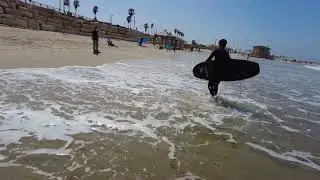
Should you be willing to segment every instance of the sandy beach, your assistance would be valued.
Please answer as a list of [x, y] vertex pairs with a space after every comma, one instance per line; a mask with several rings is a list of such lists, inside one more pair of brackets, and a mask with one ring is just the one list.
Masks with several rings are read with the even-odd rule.
[[0, 68], [48, 68], [68, 66], [97, 66], [112, 62], [119, 60], [134, 59], [147, 59], [151, 57], [154, 59], [169, 59], [174, 53], [172, 52], [160, 51], [151, 45], [147, 47], [139, 47], [137, 43], [124, 41], [113, 40], [114, 44], [118, 45], [118, 48], [107, 46], [105, 39], [100, 37], [99, 48], [102, 53], [97, 56], [92, 54], [92, 44], [91, 37], [43, 31], [37, 31], [0, 26]]
[[[210, 2], [182, 1], [158, 2], [132, 1], [125, 3], [114, 1], [90, 1], [0, 0], [0, 180], [216, 180], [320, 180], [320, 62], [310, 62], [320, 58], [317, 31], [320, 27], [307, 19], [319, 19], [314, 3], [291, 3], [290, 7], [280, 1], [267, 2], [257, 1], [240, 5], [226, 1]], [[210, 82], [196, 75], [196, 65], [211, 58], [215, 61], [205, 68]], [[196, 14], [195, 18], [185, 18], [185, 12]], [[303, 37], [295, 38], [300, 31], [304, 32]], [[109, 47], [109, 37], [116, 46]], [[99, 46], [97, 50], [96, 38], [99, 34]], [[220, 15], [232, 8], [232, 12], [225, 15]], [[215, 95], [209, 84], [214, 84]]]

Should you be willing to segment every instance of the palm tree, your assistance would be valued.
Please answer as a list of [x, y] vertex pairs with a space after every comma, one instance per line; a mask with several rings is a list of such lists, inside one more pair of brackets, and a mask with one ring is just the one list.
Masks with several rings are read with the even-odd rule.
[[135, 9], [131, 8], [128, 10], [128, 11], [129, 16], [133, 17], [131, 16], [135, 15]]
[[94, 20], [97, 21], [96, 15], [98, 11], [98, 6], [94, 6], [93, 8], [93, 12], [95, 16]]
[[146, 24], [145, 22], [144, 27], [146, 33], [149, 28], [149, 26], [147, 22]]
[[[132, 18], [135, 14], [135, 9], [134, 8], [130, 8], [128, 11], [128, 15], [130, 16], [131, 20], [130, 22], [132, 22]], [[135, 27], [135, 16], [134, 18], [134, 29]]]
[[176, 34], [179, 36], [181, 32], [178, 28]]
[[179, 31], [176, 27], [174, 30], [175, 35], [176, 33], [177, 35]]
[[128, 16], [127, 17], [126, 19], [128, 23], [128, 28], [131, 28], [130, 24], [132, 20], [131, 16], [130, 15]]
[[80, 5], [80, 1], [78, 0], [74, 0], [73, 3], [75, 10], [75, 14], [76, 16], [77, 9]]

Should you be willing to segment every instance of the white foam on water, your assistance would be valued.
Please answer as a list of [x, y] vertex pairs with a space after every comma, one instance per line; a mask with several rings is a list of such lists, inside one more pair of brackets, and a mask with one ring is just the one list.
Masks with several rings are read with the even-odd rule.
[[267, 111], [265, 112], [264, 113], [264, 114], [269, 115], [275, 120], [276, 120], [276, 122], [280, 123], [287, 122], [283, 120], [277, 116], [272, 113], [268, 111]]
[[303, 103], [307, 103], [313, 99], [311, 99], [305, 96], [293, 96], [293, 95], [289, 93], [283, 93], [285, 92], [279, 94], [281, 94], [281, 95], [294, 102]]
[[[68, 141], [71, 138], [66, 134], [72, 134], [78, 132], [89, 132], [87, 125], [83, 122], [77, 122], [71, 121], [67, 122], [62, 118], [55, 116], [51, 112], [47, 111], [33, 111], [29, 109], [24, 108], [22, 109], [13, 109], [4, 111], [6, 114], [6, 119], [0, 127], [0, 134], [1, 136], [0, 143], [4, 144], [8, 144], [13, 142], [17, 142], [20, 138], [26, 136], [30, 136], [30, 133], [35, 133], [39, 139], [59, 139]], [[47, 126], [51, 124], [55, 124], [55, 126]]]
[[1, 154], [0, 155], [0, 160], [3, 160], [7, 158], [7, 157]]
[[203, 143], [194, 145], [190, 144], [187, 145], [197, 147], [204, 146], [208, 146], [209, 145], [209, 141], [207, 140]]
[[307, 110], [299, 108], [297, 108], [297, 110], [305, 113], [308, 112]]
[[47, 154], [52, 155], [65, 156], [70, 154], [71, 150], [72, 149], [66, 149], [63, 148], [59, 149], [32, 149], [21, 152], [28, 155], [37, 154]]
[[[257, 111], [267, 114], [270, 119], [265, 119], [265, 126], [276, 126], [286, 121], [267, 110], [274, 105], [265, 102], [267, 97], [261, 97], [257, 91], [254, 83], [261, 83], [268, 88], [270, 84], [256, 78], [248, 81], [248, 88], [240, 94], [237, 88], [226, 83], [221, 83], [219, 94], [227, 101], [239, 103], [241, 107], [233, 107], [227, 108], [218, 106], [216, 102], [211, 102], [207, 87], [207, 82], [199, 80], [193, 77], [192, 72], [193, 62], [183, 61], [133, 61], [121, 62], [94, 67], [71, 67], [40, 69], [28, 69], [0, 70], [1, 79], [0, 84], [1, 91], [0, 96], [0, 143], [7, 144], [18, 141], [21, 137], [33, 135], [39, 138], [70, 140], [68, 135], [83, 132], [90, 132], [94, 131], [115, 133], [122, 132], [126, 134], [152, 138], [158, 141], [163, 141], [169, 144], [168, 155], [170, 159], [175, 157], [175, 147], [173, 142], [169, 141], [167, 137], [163, 137], [158, 133], [159, 128], [174, 128], [176, 134], [183, 133], [183, 129], [188, 126], [200, 126], [210, 129], [217, 134], [229, 136], [229, 142], [236, 142], [232, 134], [217, 132], [216, 127], [222, 125], [224, 118], [240, 117], [249, 122], [258, 121], [250, 116]], [[286, 97], [294, 98], [298, 96], [298, 101], [304, 100], [300, 93], [301, 89], [285, 93]], [[67, 152], [58, 152], [54, 150], [40, 149], [29, 153], [40, 153], [44, 152], [60, 154], [66, 154]], [[289, 127], [280, 127], [287, 130], [298, 131]], [[242, 104], [245, 109], [241, 112]], [[76, 163], [73, 168], [77, 167]]]
[[99, 170], [99, 172], [107, 172], [114, 171], [110, 168], [105, 169]]
[[[303, 153], [292, 152], [288, 152], [280, 154], [276, 152], [254, 143], [247, 142], [246, 144], [258, 150], [262, 151], [266, 153], [270, 156], [283, 160], [284, 160], [301, 164], [312, 168], [316, 170], [320, 171], [320, 166], [316, 164], [309, 159], [307, 159], [311, 156], [310, 153]], [[296, 157], [300, 157], [301, 158], [305, 160], [307, 161], [303, 161], [296, 158]], [[305, 155], [308, 154], [308, 156]], [[295, 157], [293, 156], [297, 156]], [[300, 155], [302, 156], [299, 156]]]
[[272, 122], [264, 121], [259, 121], [263, 124], [274, 124]]
[[309, 152], [303, 152], [294, 150], [290, 152], [286, 152], [282, 154], [294, 157], [299, 157], [305, 159], [306, 161], [310, 161], [309, 158], [316, 159], [320, 159], [320, 157], [314, 156]]
[[[233, 96], [228, 95], [226, 96], [221, 96], [225, 98], [225, 99], [229, 99], [227, 101], [227, 103], [231, 105], [240, 112], [243, 113], [245, 113], [244, 116], [247, 121], [251, 121], [255, 120], [251, 118], [251, 115], [254, 113], [258, 113], [256, 112], [262, 113], [269, 116], [277, 122], [280, 123], [287, 122], [268, 110], [269, 107], [273, 107], [279, 109], [277, 110], [281, 110], [283, 108], [282, 107], [271, 105], [268, 106], [268, 105], [260, 103], [253, 99], [251, 99], [246, 95], [242, 95], [242, 97], [240, 99], [239, 97], [237, 98]], [[272, 122], [264, 121], [259, 121], [263, 123], [273, 124]]]
[[273, 141], [269, 140], [263, 140], [262, 138], [261, 142], [264, 143], [273, 144]]
[[320, 106], [320, 102], [313, 102], [307, 101], [306, 103], [313, 106], [319, 107]]
[[190, 172], [188, 172], [184, 175], [186, 176], [175, 178], [175, 180], [190, 180], [203, 179], [201, 177], [194, 175]]
[[304, 67], [315, 70], [320, 71], [320, 66], [315, 66], [305, 65]]
[[[209, 100], [203, 93], [207, 93], [206, 85], [190, 77], [185, 77], [186, 72], [173, 71], [177, 68], [190, 68], [182, 63], [175, 64], [169, 61], [155, 66], [151, 63], [142, 65], [138, 63], [117, 63], [100, 66], [96, 68], [76, 67], [69, 67], [42, 69], [25, 69], [1, 70], [1, 75], [7, 84], [3, 88], [4, 92], [0, 101], [1, 115], [5, 119], [0, 119], [0, 144], [8, 144], [18, 142], [21, 137], [32, 135], [40, 139], [58, 139], [70, 141], [70, 134], [95, 131], [102, 132], [125, 132], [129, 135], [137, 135], [167, 142], [169, 146], [168, 158], [175, 158], [175, 148], [174, 143], [169, 141], [166, 137], [159, 137], [157, 129], [162, 127], [169, 128], [175, 127], [177, 133], [182, 132], [185, 127], [189, 126], [200, 125], [215, 131], [212, 125], [218, 126], [223, 124], [222, 118], [237, 115], [230, 110], [218, 111], [222, 107], [217, 107], [212, 103], [203, 103], [203, 100]], [[23, 152], [27, 154], [49, 154], [66, 155], [71, 152], [64, 148], [59, 149], [34, 149]], [[174, 118], [181, 118], [183, 121], [178, 121]], [[231, 135], [229, 140], [234, 141]], [[198, 117], [199, 112], [202, 116]]]
[[243, 95], [242, 97], [229, 96], [225, 96], [231, 101], [233, 101], [237, 103], [252, 104], [264, 110], [267, 110], [268, 106], [264, 104], [258, 102], [253, 99], [248, 98], [248, 97]]
[[25, 166], [20, 164], [14, 163], [0, 163], [0, 167], [18, 167], [23, 166], [27, 168], [27, 169], [31, 169], [35, 174], [37, 174], [45, 176], [50, 179], [54, 179], [61, 180], [63, 179], [60, 177], [54, 176], [54, 173], [50, 173], [43, 171], [36, 167], [30, 166], [29, 165]]
[[[148, 66], [138, 65], [123, 63], [125, 62], [117, 62], [116, 64], [127, 66], [132, 67], [147, 68], [151, 68]], [[97, 68], [102, 69], [104, 69], [102, 68], [106, 65], [101, 65], [103, 66], [97, 66]]]
[[[151, 126], [154, 128], [165, 126], [168, 126], [167, 121], [155, 121], [153, 124], [149, 123], [151, 122], [138, 120], [130, 117], [126, 117], [126, 121], [125, 122], [121, 121], [122, 117], [116, 117], [115, 119], [111, 120], [104, 117], [104, 116], [108, 116], [108, 114], [104, 114], [98, 112], [94, 113], [90, 113], [78, 116], [77, 117], [76, 119], [81, 121], [79, 122], [83, 122], [93, 119], [92, 123], [88, 122], [88, 125], [93, 126], [95, 127], [91, 127], [91, 130], [96, 131], [108, 132], [121, 131], [127, 131], [131, 130], [135, 132], [143, 132], [143, 135], [155, 139], [159, 139], [159, 138], [155, 132], [149, 127]], [[151, 120], [152, 122], [152, 120], [151, 116], [149, 120]]]
[[291, 95], [298, 96], [302, 96], [303, 94], [303, 93], [296, 89], [292, 88], [293, 89], [288, 89], [288, 91], [289, 91]]
[[284, 129], [289, 132], [299, 133], [300, 131], [296, 129], [289, 127], [290, 126], [280, 125], [282, 126], [278, 126]]
[[300, 117], [296, 116], [293, 116], [288, 114], [284, 116], [294, 119], [305, 121], [317, 124], [320, 124], [320, 121], [317, 121], [311, 120], [307, 118]]
[[162, 137], [162, 140], [167, 143], [169, 143], [167, 144], [171, 147], [169, 147], [169, 151], [168, 155], [169, 159], [177, 159], [175, 156], [175, 151], [176, 153], [175, 146], [175, 145], [165, 137]]

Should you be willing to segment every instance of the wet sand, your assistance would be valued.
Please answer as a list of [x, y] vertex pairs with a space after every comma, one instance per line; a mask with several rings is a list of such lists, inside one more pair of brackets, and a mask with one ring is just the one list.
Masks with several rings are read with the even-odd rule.
[[[249, 180], [259, 179], [263, 180], [276, 179], [290, 179], [294, 180], [303, 179], [314, 180], [319, 179], [319, 173], [311, 169], [292, 163], [270, 158], [262, 153], [242, 144], [234, 144], [225, 141], [228, 137], [213, 135], [209, 130], [199, 127], [187, 128], [184, 133], [178, 136], [171, 134], [170, 140], [176, 145], [172, 146], [162, 141], [158, 141], [142, 138], [136, 138], [128, 136], [101, 133], [97, 132], [76, 134], [72, 136], [74, 140], [70, 142], [56, 140], [38, 140], [32, 137], [27, 137], [20, 140], [21, 144], [10, 144], [6, 152], [9, 158], [0, 162], [0, 171], [4, 179], [27, 179], [43, 179], [44, 177], [56, 179], [121, 179], [186, 179], [215, 179], [230, 180], [237, 179]], [[170, 136], [167, 132], [162, 130], [165, 136]], [[42, 153], [35, 151], [35, 149], [42, 149]], [[63, 148], [65, 152], [61, 151]]]

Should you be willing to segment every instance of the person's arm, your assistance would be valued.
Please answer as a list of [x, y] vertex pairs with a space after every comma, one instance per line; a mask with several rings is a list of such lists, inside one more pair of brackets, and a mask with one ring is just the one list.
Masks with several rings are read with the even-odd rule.
[[206, 62], [208, 62], [212, 60], [216, 53], [216, 51], [214, 50], [207, 59]]

